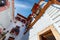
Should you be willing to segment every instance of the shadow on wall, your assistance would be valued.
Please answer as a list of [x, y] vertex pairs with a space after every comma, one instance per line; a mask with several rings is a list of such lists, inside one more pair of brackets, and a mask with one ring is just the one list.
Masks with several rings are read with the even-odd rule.
[[28, 32], [20, 39], [23, 40], [29, 40], [29, 32]]

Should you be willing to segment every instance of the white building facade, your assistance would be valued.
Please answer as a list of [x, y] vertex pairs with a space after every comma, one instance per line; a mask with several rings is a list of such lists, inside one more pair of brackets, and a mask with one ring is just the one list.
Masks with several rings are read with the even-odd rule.
[[[32, 26], [32, 28], [30, 29], [30, 31], [29, 31], [29, 40], [38, 40], [38, 34], [39, 32], [43, 32], [43, 30], [44, 30], [49, 27], [50, 25], [53, 25], [56, 31], [57, 30], [58, 34], [60, 34], [60, 5], [57, 4], [51, 4], [44, 13], [43, 16], [41, 16], [41, 18]], [[41, 6], [43, 8], [44, 5], [46, 5], [47, 2], [45, 2], [43, 1], [43, 2], [41, 2], [41, 4], [42, 6]], [[58, 37], [58, 39], [55, 40], [57, 40], [60, 39], [60, 37]], [[42, 5], [43, 3], [46, 3], [44, 5]], [[42, 10], [42, 11], [44, 11]], [[40, 3], [39, 3], [40, 4]], [[56, 34], [57, 35], [57, 34]], [[57, 37], [57, 36], [56, 36]], [[39, 39], [40, 40], [40, 39]]]
[[14, 0], [13, 1], [11, 0], [5, 0], [6, 2], [6, 4], [4, 6], [0, 7], [0, 26], [4, 27], [2, 28], [7, 28], [9, 25], [11, 20], [13, 20], [13, 19], [14, 15], [13, 17], [14, 12], [13, 14], [14, 10], [14, 5], [13, 7], [14, 3], [13, 5]]

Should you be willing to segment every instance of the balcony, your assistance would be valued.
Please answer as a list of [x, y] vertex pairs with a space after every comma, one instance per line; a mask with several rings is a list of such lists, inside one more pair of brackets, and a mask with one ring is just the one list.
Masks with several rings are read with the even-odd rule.
[[[39, 11], [39, 15], [35, 17], [35, 18], [34, 22], [29, 24], [26, 29], [26, 32], [24, 34], [30, 30], [31, 27], [32, 29], [32, 27], [41, 17], [41, 15], [42, 17], [48, 7], [51, 5], [51, 1], [50, 1], [43, 7], [45, 8], [43, 8]], [[32, 12], [34, 12], [33, 10]], [[36, 11], [36, 10], [35, 9], [35, 11]], [[42, 10], [43, 10], [43, 11], [42, 12]]]
[[32, 12], [35, 13], [36, 13], [37, 9], [39, 8], [39, 4], [35, 3], [32, 9]]

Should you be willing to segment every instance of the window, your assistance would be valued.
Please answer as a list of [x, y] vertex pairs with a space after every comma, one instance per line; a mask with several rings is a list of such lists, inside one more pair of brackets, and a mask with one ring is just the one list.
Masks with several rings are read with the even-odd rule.
[[16, 20], [20, 21], [21, 19], [19, 17], [15, 17]]
[[0, 7], [6, 5], [6, 0], [0, 0]]
[[27, 22], [23, 19], [21, 19], [21, 22], [25, 23]]
[[39, 7], [36, 13], [36, 15], [38, 15], [41, 9], [40, 7]]
[[40, 6], [40, 8], [44, 8], [44, 6], [48, 3], [45, 1], [41, 1]]
[[39, 4], [35, 3], [32, 9], [32, 12], [35, 13], [37, 12], [35, 11], [39, 8]]

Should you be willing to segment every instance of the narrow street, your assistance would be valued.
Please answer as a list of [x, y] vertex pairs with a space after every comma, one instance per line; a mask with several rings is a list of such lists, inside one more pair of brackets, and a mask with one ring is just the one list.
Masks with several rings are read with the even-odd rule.
[[0, 40], [60, 40], [60, 0], [0, 0]]

